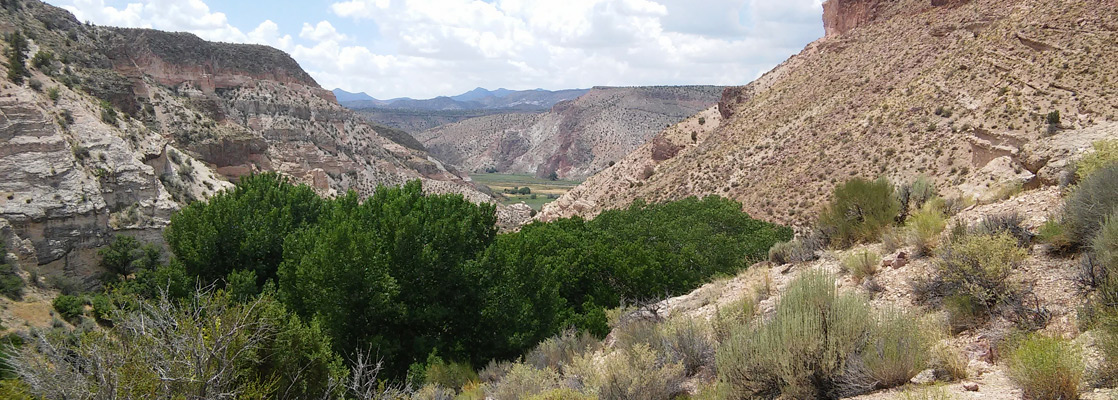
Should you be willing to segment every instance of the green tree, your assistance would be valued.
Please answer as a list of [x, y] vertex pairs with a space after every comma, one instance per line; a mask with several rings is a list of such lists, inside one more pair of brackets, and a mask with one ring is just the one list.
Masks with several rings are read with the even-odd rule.
[[208, 202], [195, 202], [174, 215], [164, 233], [168, 246], [189, 275], [198, 277], [205, 284], [221, 280], [233, 271], [247, 269], [255, 272], [259, 287], [276, 276], [277, 269], [283, 259], [283, 242], [286, 236], [316, 223], [325, 202], [308, 186], [291, 184], [288, 179], [274, 173], [246, 176], [234, 189], [216, 194]]
[[362, 203], [353, 192], [330, 202], [319, 224], [291, 236], [285, 245], [284, 262], [280, 269], [279, 287], [282, 299], [303, 317], [319, 319], [337, 341], [337, 349], [347, 352], [362, 349], [375, 349], [384, 357], [390, 371], [400, 373], [411, 363], [421, 359], [434, 350], [453, 359], [474, 358], [478, 354], [467, 344], [483, 333], [477, 327], [481, 289], [481, 273], [472, 262], [496, 237], [494, 205], [474, 205], [459, 195], [424, 195], [419, 181], [413, 181], [400, 188], [381, 187]]
[[159, 248], [155, 245], [150, 243], [142, 244], [132, 236], [122, 235], [116, 237], [110, 245], [97, 251], [101, 257], [100, 266], [104, 271], [103, 280], [111, 282], [129, 276], [140, 270], [154, 269], [159, 266], [162, 254]]
[[18, 30], [7, 36], [8, 48], [5, 54], [8, 60], [8, 71], [7, 75], [8, 79], [17, 84], [21, 84], [25, 77], [31, 76], [26, 67], [27, 52], [29, 47], [26, 37]]

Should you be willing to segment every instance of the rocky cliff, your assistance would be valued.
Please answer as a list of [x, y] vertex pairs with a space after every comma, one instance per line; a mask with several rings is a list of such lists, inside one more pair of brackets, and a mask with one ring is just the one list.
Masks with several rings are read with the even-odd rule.
[[[1118, 8], [1113, 0], [1098, 0], [1054, 3], [1035, 0], [978, 0], [969, 2], [829, 0], [825, 20], [829, 34], [751, 84], [725, 91], [718, 107], [719, 125], [708, 133], [699, 130], [690, 144], [680, 134], [694, 128], [692, 121], [670, 129], [544, 209], [540, 218], [597, 214], [601, 209], [623, 207], [639, 197], [651, 201], [715, 194], [740, 200], [751, 215], [784, 223], [807, 223], [826, 201], [835, 184], [852, 177], [887, 177], [895, 181], [909, 181], [922, 174], [931, 177], [945, 194], [987, 197], [1008, 187], [1053, 184], [1059, 182], [1059, 165], [1071, 155], [1085, 151], [1090, 140], [1078, 140], [1079, 136], [1106, 137], [1118, 119], [1118, 52], [1113, 51], [1118, 33]], [[657, 143], [684, 144], [677, 150], [654, 156]], [[1044, 143], [1080, 143], [1075, 149], [1053, 150]], [[1058, 111], [1057, 122], [1048, 119]]]
[[90, 277], [94, 250], [120, 232], [130, 232], [155, 241], [170, 215], [182, 205], [228, 187], [240, 176], [261, 171], [279, 171], [328, 195], [349, 189], [368, 195], [379, 185], [393, 185], [420, 178], [429, 192], [459, 193], [476, 202], [492, 201], [491, 197], [475, 189], [464, 175], [434, 159], [405, 134], [365, 123], [359, 116], [338, 105], [332, 93], [323, 89], [288, 55], [270, 47], [206, 42], [190, 34], [81, 25], [70, 13], [37, 1], [24, 0], [16, 7], [0, 9], [0, 33], [22, 32], [29, 40], [28, 58], [40, 52], [54, 55], [48, 62], [36, 64], [21, 84], [4, 81], [0, 104], [0, 216], [10, 223], [14, 235], [33, 243], [36, 262], [46, 269]]
[[603, 169], [647, 141], [662, 129], [716, 103], [722, 88], [711, 86], [595, 88], [577, 99], [558, 103], [546, 114], [503, 114], [475, 118], [425, 131], [415, 135], [437, 157], [470, 172], [495, 171], [505, 173], [520, 173], [546, 177], [553, 172], [563, 179], [581, 179]]

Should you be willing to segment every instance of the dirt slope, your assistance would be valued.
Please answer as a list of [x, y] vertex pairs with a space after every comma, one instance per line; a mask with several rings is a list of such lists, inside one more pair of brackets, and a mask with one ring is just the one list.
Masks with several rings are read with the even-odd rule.
[[[854, 176], [910, 180], [921, 174], [931, 177], [943, 191], [982, 196], [1008, 185], [1032, 186], [1056, 183], [1058, 172], [1030, 152], [1047, 150], [1030, 145], [1054, 132], [1118, 121], [1118, 2], [1111, 0], [1052, 2], [1033, 0], [977, 0], [969, 2], [934, 0], [832, 0], [825, 4], [827, 35], [748, 86], [727, 89], [718, 107], [723, 122], [710, 133], [699, 132], [697, 142], [679, 141], [680, 132], [691, 128], [672, 127], [544, 210], [542, 219], [578, 214], [593, 215], [607, 208], [623, 207], [635, 199], [668, 200], [694, 195], [718, 194], [740, 200], [750, 215], [784, 223], [804, 223], [817, 212], [835, 184]], [[666, 142], [682, 147], [668, 158], [652, 157]], [[1053, 111], [1060, 112], [1060, 123], [1050, 126], [1046, 116]]]

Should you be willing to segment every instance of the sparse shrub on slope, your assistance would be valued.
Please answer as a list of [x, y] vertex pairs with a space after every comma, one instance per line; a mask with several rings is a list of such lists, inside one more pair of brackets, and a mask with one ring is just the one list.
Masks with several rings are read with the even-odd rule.
[[7, 250], [3, 243], [0, 243], [0, 294], [14, 300], [21, 300], [25, 283], [23, 279], [18, 273], [18, 267], [13, 263], [8, 262], [7, 254]]
[[1007, 364], [1010, 377], [1023, 389], [1026, 398], [1040, 400], [1074, 400], [1079, 398], [1079, 386], [1084, 372], [1081, 351], [1077, 346], [1064, 339], [1033, 334], [1023, 339], [1009, 352]]
[[667, 361], [653, 348], [645, 344], [638, 344], [632, 347], [608, 353], [600, 360], [590, 357], [583, 357], [577, 360], [572, 371], [574, 375], [581, 377], [587, 389], [598, 394], [598, 399], [609, 400], [644, 399], [653, 400], [670, 400], [683, 392], [682, 384], [685, 377], [684, 368], [680, 363]]
[[946, 297], [958, 302], [967, 304], [981, 312], [988, 313], [996, 306], [1010, 300], [1016, 293], [1017, 289], [1009, 278], [1012, 271], [1028, 254], [1017, 246], [1017, 239], [1007, 233], [1003, 232], [993, 235], [967, 234], [943, 247], [939, 252], [935, 275], [918, 290], [925, 297]]
[[974, 229], [976, 234], [992, 235], [1002, 233], [1007, 233], [1017, 239], [1019, 247], [1028, 248], [1032, 241], [1034, 235], [1021, 225], [1024, 221], [1024, 217], [1015, 212], [1005, 214], [987, 215], [982, 220]]
[[525, 364], [516, 363], [501, 381], [491, 386], [487, 394], [496, 400], [518, 400], [528, 398], [543, 393], [560, 388], [560, 375], [552, 369], [536, 369]]
[[1062, 222], [1066, 227], [1071, 241], [1077, 245], [1088, 245], [1102, 224], [1105, 218], [1118, 209], [1118, 164], [1112, 164], [1094, 172], [1073, 189], [1065, 202]]
[[885, 228], [894, 222], [901, 208], [900, 202], [894, 195], [894, 187], [884, 178], [871, 181], [856, 178], [839, 185], [835, 189], [833, 198], [820, 218], [820, 226], [828, 236], [833, 246], [844, 248], [856, 243], [878, 239]]
[[914, 314], [894, 309], [880, 312], [875, 316], [875, 324], [860, 358], [865, 368], [866, 374], [881, 387], [892, 387], [904, 384], [927, 367], [930, 358], [929, 349], [932, 342], [927, 330], [922, 328], [923, 322]]
[[1095, 172], [1103, 168], [1113, 164], [1118, 163], [1118, 140], [1101, 140], [1093, 143], [1094, 152], [1088, 154], [1081, 159], [1076, 165], [1076, 176], [1081, 181], [1086, 179]]
[[525, 363], [537, 369], [550, 368], [561, 373], [576, 358], [584, 354], [596, 351], [600, 345], [600, 341], [587, 332], [573, 329], [567, 329], [560, 334], [547, 339], [542, 342], [534, 349], [525, 356]]
[[52, 306], [62, 318], [73, 323], [76, 323], [78, 319], [84, 312], [84, 303], [80, 297], [62, 294], [55, 298], [52, 302]]
[[721, 346], [717, 355], [717, 365], [720, 378], [730, 386], [732, 399], [788, 397], [802, 399], [817, 398], [834, 398], [842, 395], [847, 362], [863, 344], [870, 327], [871, 316], [868, 303], [853, 294], [837, 294], [834, 279], [823, 272], [811, 271], [796, 279], [789, 287], [777, 307], [775, 316], [763, 325], [743, 327]]
[[707, 325], [693, 319], [681, 317], [668, 321], [661, 327], [664, 352], [668, 362], [678, 362], [684, 367], [684, 371], [687, 376], [692, 376], [704, 367], [713, 367], [716, 347]]
[[946, 216], [943, 211], [942, 201], [928, 201], [920, 209], [908, 218], [904, 229], [906, 242], [914, 248], [914, 256], [920, 257], [929, 254], [938, 244], [940, 235], [946, 227]]
[[720, 380], [729, 386], [730, 398], [838, 398], [905, 383], [927, 365], [929, 338], [921, 331], [917, 316], [897, 311], [872, 312], [867, 302], [857, 295], [838, 293], [833, 277], [819, 271], [810, 271], [793, 281], [777, 306], [775, 317], [760, 325], [742, 327], [727, 341], [723, 343], [717, 354], [717, 365]]
[[881, 263], [881, 258], [879, 254], [870, 250], [862, 250], [851, 253], [842, 260], [842, 269], [849, 271], [854, 279], [859, 282], [866, 278], [875, 275], [878, 267]]

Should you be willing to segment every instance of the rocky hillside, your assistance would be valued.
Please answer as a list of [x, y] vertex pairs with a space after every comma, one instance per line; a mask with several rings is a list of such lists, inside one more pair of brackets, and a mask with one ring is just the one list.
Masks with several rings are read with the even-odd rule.
[[[1049, 143], [1067, 143], [1060, 138], [1068, 132], [1118, 121], [1118, 52], [1114, 52], [1118, 29], [1118, 8], [1113, 0], [1050, 2], [1034, 0], [828, 0], [824, 5], [825, 36], [748, 86], [726, 89], [716, 110], [721, 117], [717, 127], [710, 126], [712, 110], [707, 111], [706, 125], [696, 125], [696, 117], [666, 131], [543, 210], [543, 219], [577, 214], [592, 215], [606, 208], [622, 207], [635, 199], [664, 200], [696, 195], [718, 194], [740, 200], [751, 215], [784, 223], [805, 223], [816, 213], [836, 183], [851, 177], [885, 176], [895, 181], [908, 181], [921, 174], [932, 178], [943, 191], [980, 197], [1008, 188], [1059, 183], [1061, 170], [1048, 164]], [[1093, 134], [1114, 135], [1113, 130], [1097, 127]]]
[[[422, 179], [428, 191], [461, 193], [475, 201], [491, 201], [491, 197], [476, 190], [463, 175], [435, 160], [405, 133], [371, 126], [354, 113], [338, 105], [331, 93], [321, 88], [289, 55], [269, 47], [206, 42], [190, 34], [91, 26], [78, 22], [69, 12], [37, 1], [8, 2], [0, 12], [0, 29], [6, 36], [19, 31], [26, 39], [27, 75], [3, 81], [0, 99], [0, 218], [10, 221], [12, 233], [25, 240], [23, 265], [45, 264], [50, 269], [87, 276], [93, 249], [105, 243], [114, 233], [129, 232], [157, 240], [171, 213], [185, 203], [211, 195], [242, 175], [260, 171], [279, 171], [326, 194], [352, 189], [367, 195], [379, 185]], [[7, 75], [13, 66], [6, 63], [1, 73]], [[6, 55], [14, 41], [4, 40]]]
[[563, 179], [580, 179], [601, 170], [647, 141], [665, 126], [673, 124], [717, 102], [721, 88], [709, 86], [596, 88], [575, 100], [556, 104], [549, 112], [541, 114], [502, 114], [471, 119], [416, 134], [417, 138], [440, 159], [470, 172], [493, 171], [504, 173], [521, 173], [547, 177], [553, 172]]

